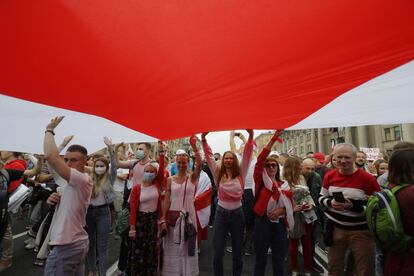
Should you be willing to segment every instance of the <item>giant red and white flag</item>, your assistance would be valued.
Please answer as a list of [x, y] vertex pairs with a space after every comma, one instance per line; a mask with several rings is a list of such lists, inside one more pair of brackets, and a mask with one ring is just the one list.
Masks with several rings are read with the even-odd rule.
[[64, 113], [67, 117], [57, 131], [63, 135], [75, 134], [80, 143], [99, 144], [103, 134], [127, 141], [163, 139], [170, 139], [207, 131], [247, 128], [263, 129], [286, 128], [306, 128], [414, 122], [412, 103], [414, 99], [414, 0], [352, 0], [280, 1], [214, 0], [174, 1], [154, 0], [96, 1], [74, 0], [37, 1], [3, 0], [0, 4], [0, 117], [2, 128], [0, 148], [27, 151], [37, 151], [41, 148], [42, 130], [52, 116]]

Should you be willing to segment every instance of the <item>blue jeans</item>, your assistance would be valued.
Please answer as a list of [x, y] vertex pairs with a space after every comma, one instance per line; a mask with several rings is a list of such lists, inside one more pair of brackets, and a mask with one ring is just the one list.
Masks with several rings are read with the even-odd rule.
[[[89, 238], [89, 249], [87, 257], [87, 268], [89, 272], [94, 272], [98, 271], [99, 275], [106, 275], [106, 270], [108, 258], [108, 244], [109, 234], [111, 223], [111, 216], [109, 206], [105, 206], [103, 207], [93, 208], [89, 207], [86, 216], [87, 230]], [[99, 259], [98, 266], [98, 270], [97, 268], [97, 259]]]
[[262, 217], [256, 216], [254, 232], [254, 243], [256, 254], [256, 260], [254, 270], [254, 276], [260, 276], [265, 275], [267, 259], [268, 249], [270, 246], [272, 250], [273, 275], [284, 275], [284, 260], [286, 256], [288, 247], [287, 231], [283, 221], [279, 220], [279, 223], [272, 223], [266, 216]]
[[242, 207], [232, 210], [228, 210], [218, 206], [216, 211], [214, 223], [213, 246], [214, 255], [213, 260], [214, 276], [224, 276], [223, 267], [223, 259], [227, 235], [230, 231], [232, 242], [233, 270], [233, 275], [237, 276], [241, 275], [243, 263], [242, 260], [242, 254], [243, 234], [245, 223]]
[[70, 244], [53, 246], [53, 248], [47, 257], [46, 265], [44, 271], [44, 276], [58, 276], [65, 275], [84, 276], [85, 274], [84, 270], [85, 270], [84, 262], [86, 255], [88, 251], [88, 240], [83, 240]]

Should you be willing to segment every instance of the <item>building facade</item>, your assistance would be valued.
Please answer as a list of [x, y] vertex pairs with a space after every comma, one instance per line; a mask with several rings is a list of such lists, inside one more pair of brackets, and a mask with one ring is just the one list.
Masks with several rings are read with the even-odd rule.
[[[295, 151], [297, 155], [304, 156], [308, 152], [322, 152], [328, 155], [335, 144], [346, 142], [354, 144], [358, 148], [362, 147], [371, 148], [379, 148], [382, 153], [389, 154], [395, 144], [401, 141], [410, 141], [414, 142], [414, 124], [397, 124], [393, 125], [382, 125], [368, 126], [346, 127], [315, 129], [297, 130], [287, 130], [282, 134], [283, 144], [275, 144], [275, 149], [281, 152]], [[272, 134], [267, 134], [271, 136], [267, 139], [270, 139]]]

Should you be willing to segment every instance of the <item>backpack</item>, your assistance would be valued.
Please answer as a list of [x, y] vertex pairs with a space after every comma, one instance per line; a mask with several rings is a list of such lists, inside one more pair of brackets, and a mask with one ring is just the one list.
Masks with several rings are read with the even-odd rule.
[[385, 252], [390, 251], [398, 253], [404, 253], [412, 244], [412, 237], [411, 237], [405, 233], [403, 224], [401, 218], [400, 210], [397, 197], [396, 196], [397, 192], [409, 185], [406, 184], [396, 186], [390, 190], [391, 189], [385, 189], [369, 197], [366, 212], [366, 217], [369, 231], [374, 237], [376, 242]]
[[4, 169], [0, 169], [0, 243], [2, 240], [4, 235], [7, 228], [8, 222], [8, 215], [7, 217], [8, 205], [9, 198], [8, 194], [9, 176], [8, 172]]

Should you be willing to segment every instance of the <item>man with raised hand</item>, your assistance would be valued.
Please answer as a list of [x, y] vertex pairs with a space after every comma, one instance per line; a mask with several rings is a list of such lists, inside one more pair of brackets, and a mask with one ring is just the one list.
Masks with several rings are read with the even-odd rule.
[[89, 246], [88, 235], [84, 228], [86, 224], [85, 217], [91, 194], [92, 186], [91, 178], [84, 171], [87, 158], [87, 150], [83, 146], [77, 145], [71, 145], [67, 150], [62, 161], [55, 142], [54, 135], [54, 131], [58, 124], [62, 121], [63, 117], [54, 117], [45, 129], [44, 147], [45, 158], [56, 172], [59, 175], [68, 182], [63, 192], [53, 193], [48, 199], [48, 204], [52, 205], [59, 204], [57, 211], [56, 218], [52, 226], [49, 245], [52, 249], [48, 256], [44, 272], [44, 275], [84, 275], [84, 262]]

